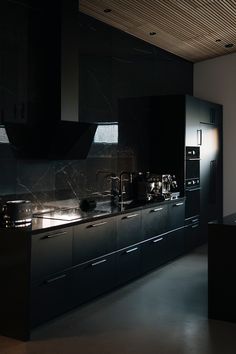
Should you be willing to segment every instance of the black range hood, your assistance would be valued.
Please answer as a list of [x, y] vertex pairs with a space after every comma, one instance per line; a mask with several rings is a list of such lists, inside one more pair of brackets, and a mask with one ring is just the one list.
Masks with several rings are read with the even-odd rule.
[[4, 122], [9, 141], [13, 151], [17, 157], [28, 158], [73, 159], [84, 159], [87, 155], [95, 134], [97, 124], [80, 121], [79, 116], [79, 58], [78, 39], [79, 17], [78, 0], [59, 0], [56, 4], [47, 0], [42, 0], [37, 3], [37, 8], [29, 8], [28, 43], [29, 60], [27, 77], [28, 83], [27, 116], [23, 122], [15, 118], [13, 113], [9, 120]]
[[86, 158], [93, 140], [97, 125], [88, 123], [78, 122], [60, 121], [51, 126], [40, 124], [30, 125], [11, 123], [5, 124], [5, 127], [9, 142], [16, 157], [22, 158], [58, 159], [84, 159]]

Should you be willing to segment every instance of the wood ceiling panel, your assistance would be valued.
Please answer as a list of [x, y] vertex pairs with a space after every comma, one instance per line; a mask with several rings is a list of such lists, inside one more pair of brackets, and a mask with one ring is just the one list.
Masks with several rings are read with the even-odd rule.
[[[80, 11], [97, 19], [146, 41], [190, 61], [195, 62], [234, 52], [236, 51], [236, 0], [79, 0]], [[224, 48], [229, 43], [235, 44], [232, 48]], [[150, 37], [150, 32], [156, 32], [156, 35]], [[110, 12], [104, 12], [105, 9], [110, 9]]]

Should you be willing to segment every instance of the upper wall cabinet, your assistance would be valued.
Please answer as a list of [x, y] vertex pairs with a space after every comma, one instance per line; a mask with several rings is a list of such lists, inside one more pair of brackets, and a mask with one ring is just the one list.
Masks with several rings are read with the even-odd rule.
[[5, 0], [0, 1], [0, 22], [1, 26], [0, 35], [0, 75], [1, 121], [12, 121], [25, 122], [27, 118], [27, 104], [28, 98], [27, 94], [28, 76], [28, 58], [29, 54], [28, 41], [29, 10], [19, 2], [12, 2]]
[[106, 122], [113, 121], [112, 94], [112, 45], [111, 30], [107, 30], [107, 26], [83, 14], [79, 13], [78, 30], [79, 65], [79, 113], [80, 121], [93, 122]]
[[190, 96], [186, 96], [185, 111], [186, 109], [186, 131], [185, 138], [186, 146], [201, 146], [203, 137], [202, 138], [202, 133], [201, 124], [212, 124], [218, 126], [221, 124], [222, 111], [222, 107], [220, 105], [210, 102], [198, 99], [198, 98]]

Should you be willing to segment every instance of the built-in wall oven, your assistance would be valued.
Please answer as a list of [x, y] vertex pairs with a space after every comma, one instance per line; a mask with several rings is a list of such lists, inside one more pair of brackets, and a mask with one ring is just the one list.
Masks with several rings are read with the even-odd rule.
[[186, 147], [186, 162], [185, 181], [186, 203], [186, 212], [185, 217], [186, 219], [194, 217], [199, 216], [200, 212], [200, 188], [201, 190], [200, 181], [200, 147]]

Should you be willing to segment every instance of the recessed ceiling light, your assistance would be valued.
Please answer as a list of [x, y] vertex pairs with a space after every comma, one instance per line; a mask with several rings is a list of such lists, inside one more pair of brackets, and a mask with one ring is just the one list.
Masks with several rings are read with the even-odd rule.
[[112, 11], [112, 10], [108, 8], [107, 8], [103, 10], [105, 11], [103, 12], [108, 13]]
[[229, 44], [225, 44], [225, 48], [231, 48], [235, 45], [232, 43], [227, 43]]
[[156, 35], [156, 32], [152, 31], [154, 32], [150, 32], [149, 35], [151, 36]]

